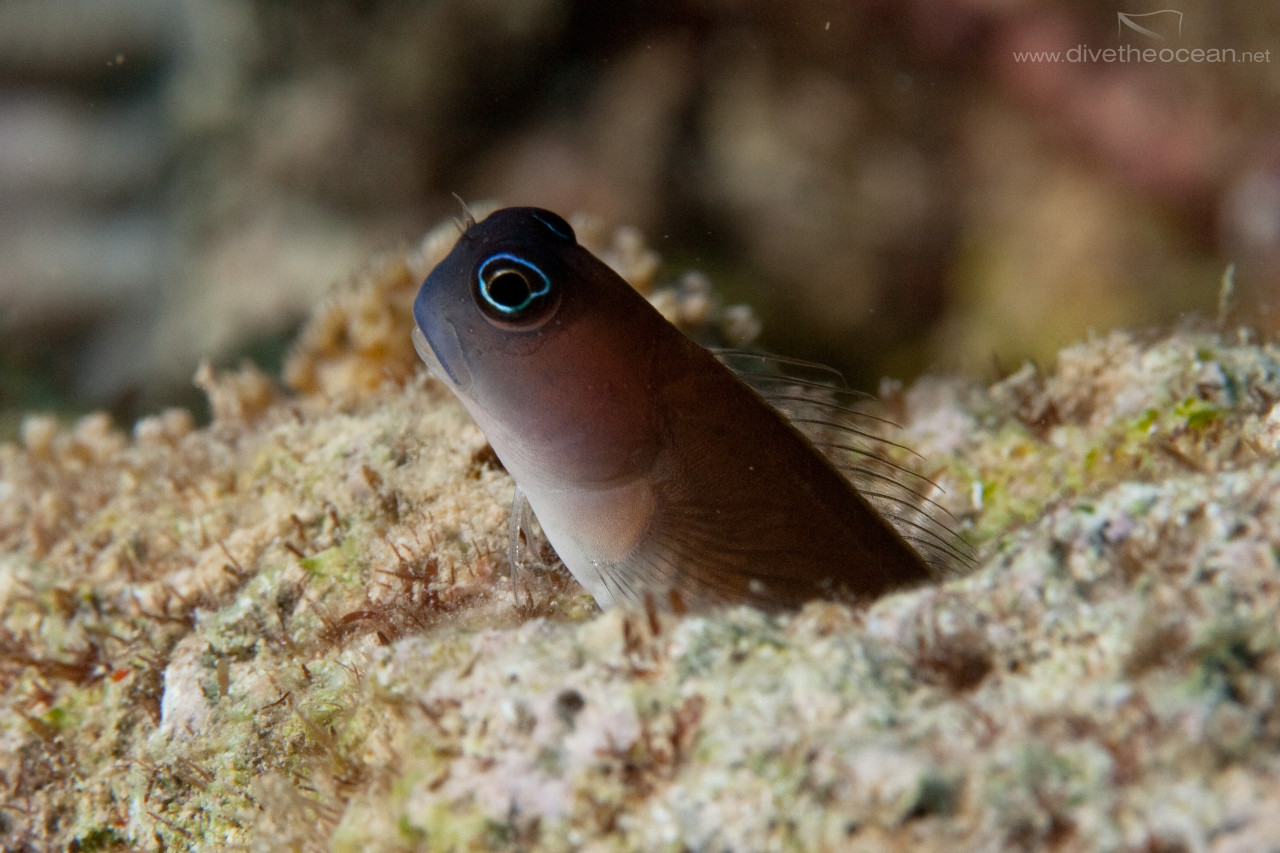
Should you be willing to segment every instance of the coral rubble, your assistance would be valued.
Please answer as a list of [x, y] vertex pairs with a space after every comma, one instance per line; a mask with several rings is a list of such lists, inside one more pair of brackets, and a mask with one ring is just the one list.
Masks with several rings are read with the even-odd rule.
[[[450, 241], [447, 228], [404, 257], [384, 260], [321, 307], [295, 346], [283, 390], [252, 366], [199, 373], [215, 416], [207, 428], [176, 409], [139, 422], [129, 436], [98, 415], [69, 426], [31, 415], [17, 444], [0, 446], [0, 842], [6, 849], [665, 850], [1257, 850], [1280, 834], [1280, 632], [1276, 630], [1280, 471], [1280, 348], [1211, 332], [1183, 331], [1144, 338], [1120, 331], [1066, 348], [1051, 372], [1026, 368], [987, 388], [943, 378], [881, 393], [979, 548], [973, 571], [857, 609], [820, 601], [778, 618], [743, 608], [679, 618], [618, 610], [602, 614], [574, 583], [554, 570], [512, 577], [503, 549], [512, 484], [454, 399], [416, 367], [406, 336], [414, 284]], [[741, 339], [753, 331], [749, 313], [721, 308], [697, 278], [652, 297], [687, 326]], [[636, 238], [578, 226], [638, 287], [653, 289], [654, 258]]]

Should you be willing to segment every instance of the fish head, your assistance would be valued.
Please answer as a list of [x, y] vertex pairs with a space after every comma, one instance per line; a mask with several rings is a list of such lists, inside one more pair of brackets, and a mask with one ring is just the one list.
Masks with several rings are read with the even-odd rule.
[[577, 243], [572, 227], [555, 213], [535, 208], [507, 208], [471, 225], [423, 283], [414, 303], [414, 343], [432, 373], [452, 389], [484, 432], [499, 457], [525, 489], [610, 485], [641, 474], [658, 450], [649, 369], [654, 335], [661, 337], [660, 316], [622, 278]]

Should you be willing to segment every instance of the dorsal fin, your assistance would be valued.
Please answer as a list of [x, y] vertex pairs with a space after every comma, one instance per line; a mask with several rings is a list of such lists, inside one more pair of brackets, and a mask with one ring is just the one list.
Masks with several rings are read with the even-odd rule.
[[893, 526], [936, 573], [947, 574], [973, 563], [971, 550], [954, 528], [958, 520], [936, 499], [944, 492], [938, 484], [901, 461], [895, 461], [895, 457], [913, 457], [918, 464], [924, 457], [887, 435], [901, 426], [865, 410], [876, 397], [850, 388], [839, 371], [825, 365], [753, 350], [733, 349], [711, 349], [716, 358], [788, 420]]

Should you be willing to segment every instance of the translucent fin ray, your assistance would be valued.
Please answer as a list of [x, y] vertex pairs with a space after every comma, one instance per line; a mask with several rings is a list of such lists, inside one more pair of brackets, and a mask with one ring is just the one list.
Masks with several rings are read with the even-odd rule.
[[712, 350], [718, 359], [789, 421], [845, 477], [936, 572], [947, 573], [959, 565], [970, 566], [974, 561], [968, 546], [953, 529], [960, 521], [928, 492], [944, 490], [933, 480], [890, 456], [908, 454], [923, 463], [921, 454], [881, 433], [886, 429], [901, 429], [897, 423], [861, 408], [875, 401], [874, 396], [849, 388], [840, 372], [828, 366], [762, 352], [737, 349]]
[[512, 567], [513, 579], [523, 570], [541, 568], [541, 561], [533, 556], [534, 518], [532, 509], [522, 488], [517, 484], [514, 493], [509, 522], [508, 556]]

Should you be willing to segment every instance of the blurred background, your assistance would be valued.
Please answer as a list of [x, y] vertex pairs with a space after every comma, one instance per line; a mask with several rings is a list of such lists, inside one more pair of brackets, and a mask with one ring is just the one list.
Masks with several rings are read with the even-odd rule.
[[[406, 246], [458, 207], [451, 195], [593, 213], [608, 223], [640, 226], [671, 275], [700, 268], [730, 300], [751, 302], [763, 319], [765, 347], [838, 365], [861, 387], [934, 369], [990, 378], [1030, 357], [1046, 363], [1058, 347], [1094, 329], [1167, 325], [1190, 313], [1215, 321], [1229, 264], [1235, 321], [1272, 333], [1280, 322], [1280, 4], [1163, 0], [1043, 2], [1024, 0], [671, 0], [428, 0], [0, 0], [0, 438], [11, 437], [21, 410], [76, 412], [108, 406], [123, 423], [168, 403], [194, 404], [190, 378], [202, 355], [227, 364], [246, 354], [272, 367], [309, 309], [377, 252]], [[1222, 50], [1227, 61], [1104, 61], [1096, 51], [1125, 48]]]

